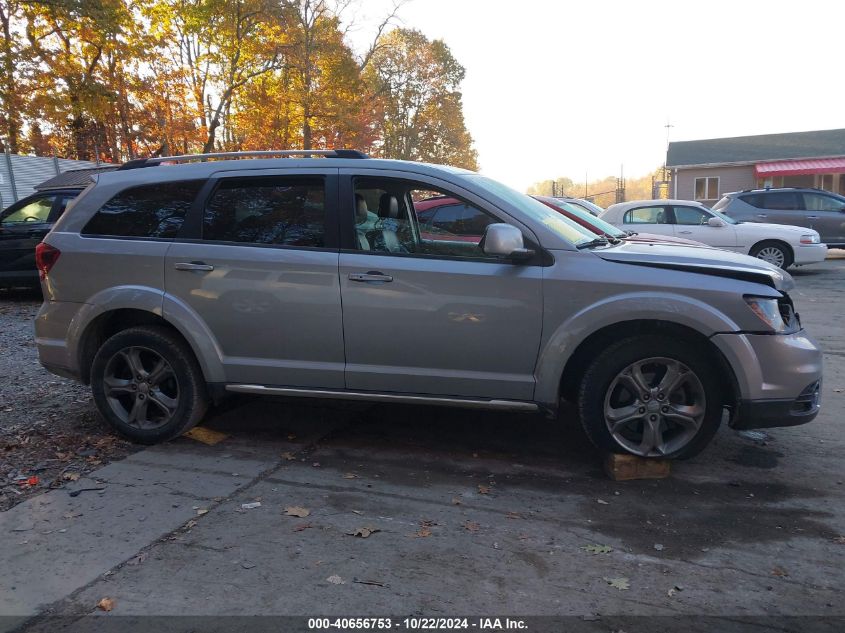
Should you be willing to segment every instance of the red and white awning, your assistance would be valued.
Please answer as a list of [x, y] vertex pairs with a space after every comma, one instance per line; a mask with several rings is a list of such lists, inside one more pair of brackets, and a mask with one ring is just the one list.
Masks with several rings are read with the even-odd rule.
[[820, 174], [845, 173], [845, 156], [836, 158], [826, 158], [769, 162], [755, 164], [755, 170], [757, 178], [773, 176], [807, 175]]

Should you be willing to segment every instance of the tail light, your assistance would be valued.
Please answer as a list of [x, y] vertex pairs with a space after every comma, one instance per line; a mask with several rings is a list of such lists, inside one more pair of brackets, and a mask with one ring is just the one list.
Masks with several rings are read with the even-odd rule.
[[36, 260], [36, 266], [39, 272], [41, 280], [44, 280], [58, 259], [61, 253], [60, 250], [46, 243], [42, 242], [36, 246], [35, 258]]

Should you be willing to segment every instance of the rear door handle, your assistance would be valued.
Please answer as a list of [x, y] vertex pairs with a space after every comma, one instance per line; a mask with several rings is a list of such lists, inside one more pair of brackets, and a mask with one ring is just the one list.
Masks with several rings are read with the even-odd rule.
[[684, 231], [679, 231], [680, 234], [685, 234], [683, 235], [692, 234], [692, 231], [686, 230]]
[[818, 216], [814, 215], [810, 215], [806, 218], [813, 220], [818, 219]]
[[180, 262], [175, 264], [174, 267], [176, 270], [185, 271], [213, 271], [215, 266], [200, 262], [196, 261], [194, 262]]
[[369, 271], [366, 273], [349, 273], [347, 278], [351, 281], [360, 282], [392, 282], [394, 278], [390, 275], [386, 275], [378, 271]]
[[757, 214], [757, 217], [762, 218], [767, 218], [767, 214]]

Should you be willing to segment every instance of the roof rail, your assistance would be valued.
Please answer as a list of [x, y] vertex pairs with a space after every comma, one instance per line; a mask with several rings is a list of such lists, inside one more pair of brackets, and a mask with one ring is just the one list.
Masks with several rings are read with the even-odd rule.
[[258, 157], [289, 157], [300, 156], [304, 157], [321, 156], [328, 158], [338, 158], [361, 159], [370, 157], [366, 154], [357, 150], [347, 149], [318, 149], [316, 150], [267, 150], [245, 151], [179, 155], [144, 158], [127, 161], [120, 166], [117, 170], [126, 170], [160, 165], [164, 163], [179, 163], [197, 161], [206, 161], [210, 159]]

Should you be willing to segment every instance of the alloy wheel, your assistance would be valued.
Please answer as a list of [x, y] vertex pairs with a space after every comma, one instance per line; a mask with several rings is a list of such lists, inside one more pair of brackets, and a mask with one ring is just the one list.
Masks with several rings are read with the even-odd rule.
[[179, 385], [171, 365], [157, 352], [145, 347], [132, 346], [122, 349], [113, 355], [106, 364], [103, 383], [106, 400], [113, 411], [123, 422], [140, 429], [155, 429], [166, 425], [172, 418], [179, 404]]
[[657, 457], [676, 453], [694, 439], [702, 425], [706, 410], [705, 392], [700, 380], [690, 368], [675, 359], [659, 357], [641, 360], [631, 364], [618, 373], [610, 384], [605, 396], [604, 411], [606, 425], [615, 442], [627, 451], [640, 456]]
[[757, 254], [757, 258], [782, 268], [785, 261], [785, 256], [783, 250], [777, 247], [771, 246], [761, 249]]

